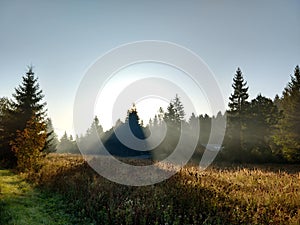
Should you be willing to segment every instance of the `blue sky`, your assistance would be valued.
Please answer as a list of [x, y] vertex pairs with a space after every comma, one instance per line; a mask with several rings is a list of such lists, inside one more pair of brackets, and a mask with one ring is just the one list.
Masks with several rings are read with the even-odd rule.
[[296, 65], [300, 63], [300, 1], [294, 0], [281, 1], [276, 0], [232, 1], [117, 1], [78, 1], [74, 0], [30, 1], [0, 0], [0, 71], [1, 81], [0, 96], [11, 96], [13, 90], [21, 81], [21, 77], [26, 71], [26, 66], [33, 64], [48, 105], [48, 113], [51, 118], [58, 133], [66, 130], [71, 133], [73, 103], [78, 86], [86, 71], [93, 62], [107, 51], [120, 45], [130, 42], [144, 40], [161, 40], [173, 42], [186, 47], [198, 54], [208, 65], [215, 75], [219, 83], [226, 102], [232, 90], [231, 85], [233, 76], [238, 65], [242, 70], [249, 86], [250, 97], [254, 99], [259, 92], [273, 99], [276, 93], [280, 94], [287, 83]]

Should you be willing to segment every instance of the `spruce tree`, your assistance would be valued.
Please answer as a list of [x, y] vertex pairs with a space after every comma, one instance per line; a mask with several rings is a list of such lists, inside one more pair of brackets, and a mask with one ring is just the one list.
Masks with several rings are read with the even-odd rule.
[[161, 116], [163, 112], [163, 111], [160, 107], [160, 118], [164, 118], [163, 119], [167, 126], [166, 136], [165, 138], [159, 147], [160, 151], [159, 153], [157, 150], [155, 157], [157, 157], [157, 159], [160, 159], [170, 154], [175, 148], [179, 140], [181, 133], [181, 123], [183, 120], [185, 115], [184, 108], [177, 94], [174, 99], [170, 101], [170, 102], [165, 113]]
[[233, 93], [229, 98], [230, 101], [228, 105], [230, 109], [230, 112], [240, 114], [244, 111], [245, 107], [246, 103], [247, 105], [247, 100], [249, 96], [247, 92], [248, 92], [248, 87], [246, 87], [247, 83], [248, 82], [245, 82], [241, 71], [238, 67], [235, 75], [233, 79], [233, 85], [232, 83]]
[[47, 137], [45, 145], [43, 151], [47, 153], [56, 152], [57, 148], [57, 146], [59, 142], [57, 135], [54, 131], [54, 126], [53, 128], [52, 120], [49, 118], [47, 118], [46, 123], [47, 133]]
[[165, 121], [169, 126], [173, 126], [177, 125], [178, 119], [176, 113], [175, 107], [173, 103], [169, 103], [168, 108], [167, 106], [167, 111], [164, 115], [164, 119]]
[[98, 150], [99, 152], [99, 147], [98, 140], [102, 138], [104, 134], [103, 132], [103, 128], [101, 125], [97, 116], [95, 116], [91, 124], [90, 129], [89, 127], [84, 137], [81, 140], [81, 144], [86, 147], [84, 147], [86, 151], [86, 153], [93, 153], [93, 154], [97, 153]]
[[282, 148], [282, 152], [284, 156], [288, 160], [292, 162], [300, 162], [300, 70], [298, 64], [294, 71], [294, 76], [291, 76], [291, 80], [286, 87], [283, 92], [283, 96], [279, 103], [280, 107], [283, 111], [283, 117], [280, 121], [278, 127], [278, 131], [275, 136], [275, 140], [278, 145]]
[[178, 121], [176, 122], [180, 123], [183, 119], [184, 120], [185, 113], [184, 111], [184, 107], [181, 101], [179, 96], [178, 95], [177, 93], [175, 97], [173, 100], [173, 104], [175, 109], [176, 118]]
[[45, 122], [45, 113], [46, 115], [45, 107], [46, 103], [40, 103], [44, 97], [37, 81], [38, 79], [35, 77], [31, 66], [29, 69], [25, 76], [23, 76], [23, 81], [21, 85], [17, 88], [15, 88], [15, 93], [13, 96], [15, 100], [12, 104], [15, 114], [17, 117], [18, 122], [17, 126], [17, 130], [22, 130], [25, 128], [27, 121], [29, 121], [32, 116], [34, 116], [40, 121]]
[[[46, 113], [45, 107], [46, 103], [42, 102], [44, 95], [43, 95], [38, 83], [38, 79], [34, 75], [32, 68], [33, 67], [29, 67], [26, 75], [22, 77], [23, 81], [21, 85], [17, 88], [15, 88], [15, 92], [13, 95], [14, 100], [10, 104], [10, 117], [7, 128], [6, 128], [9, 134], [8, 138], [10, 143], [14, 143], [15, 138], [19, 138], [21, 140], [25, 140], [19, 137], [28, 125], [30, 120], [30, 131], [25, 135], [33, 135], [29, 137], [34, 139], [38, 137], [42, 139], [45, 137], [38, 134], [42, 133], [46, 133], [47, 131], [46, 121], [45, 117]], [[21, 148], [22, 146], [20, 141], [18, 141], [18, 147]], [[28, 144], [24, 141], [24, 148]], [[44, 142], [44, 140], [40, 140], [40, 144]], [[40, 128], [35, 131], [33, 129], [35, 128]], [[41, 151], [44, 149], [44, 145], [43, 148], [39, 150]], [[27, 154], [31, 154], [31, 152], [27, 152]], [[37, 123], [34, 125], [31, 123]], [[16, 161], [16, 158], [12, 159]]]
[[229, 109], [227, 113], [228, 123], [227, 122], [226, 136], [224, 141], [224, 145], [225, 151], [229, 157], [229, 160], [238, 161], [243, 161], [245, 157], [245, 152], [243, 152], [243, 134], [245, 126], [245, 119], [246, 121], [245, 115], [247, 108], [248, 104], [247, 100], [249, 96], [248, 91], [247, 82], [244, 80], [242, 72], [238, 67], [236, 73], [233, 79], [233, 85], [232, 83], [233, 92], [229, 98], [230, 101], [228, 105]]
[[178, 95], [176, 94], [175, 98], [170, 102], [168, 106], [167, 111], [164, 115], [164, 119], [168, 124], [172, 126], [179, 127], [182, 120], [183, 122], [185, 114], [183, 105]]
[[126, 120], [126, 123], [128, 123], [132, 133], [133, 133], [133, 135], [140, 139], [144, 139], [145, 138], [144, 133], [142, 127], [135, 104], [134, 103], [132, 107], [128, 112], [128, 116]]

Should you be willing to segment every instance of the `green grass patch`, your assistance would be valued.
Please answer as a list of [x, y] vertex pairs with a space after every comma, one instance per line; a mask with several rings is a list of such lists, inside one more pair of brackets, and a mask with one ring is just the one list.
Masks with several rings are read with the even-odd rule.
[[20, 225], [24, 224], [36, 225], [45, 224], [49, 225], [60, 224], [76, 224], [76, 218], [66, 212], [67, 206], [59, 195], [42, 192], [34, 188], [29, 184], [20, 176], [15, 174], [8, 170], [0, 170], [0, 224], [11, 225], [15, 224]]

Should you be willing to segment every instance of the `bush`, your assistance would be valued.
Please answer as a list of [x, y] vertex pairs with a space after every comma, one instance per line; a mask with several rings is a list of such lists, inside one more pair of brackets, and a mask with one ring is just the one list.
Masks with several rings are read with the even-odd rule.
[[15, 140], [11, 142], [12, 150], [15, 154], [17, 158], [17, 171], [24, 172], [32, 170], [36, 170], [38, 167], [38, 163], [41, 157], [41, 152], [44, 148], [47, 136], [45, 129], [45, 124], [40, 122], [36, 121], [35, 117], [32, 117], [27, 123], [26, 128], [22, 131], [17, 131], [17, 136]]

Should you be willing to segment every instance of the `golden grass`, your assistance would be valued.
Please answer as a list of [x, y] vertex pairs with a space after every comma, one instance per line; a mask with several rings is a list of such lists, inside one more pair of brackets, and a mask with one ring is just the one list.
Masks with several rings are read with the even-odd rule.
[[129, 187], [113, 183], [95, 173], [80, 156], [51, 154], [44, 160], [42, 168], [38, 174], [32, 174], [28, 177], [41, 187], [63, 194], [77, 215], [90, 218], [92, 222], [99, 224], [277, 224], [300, 224], [300, 174], [299, 166], [283, 165], [260, 165], [212, 167], [201, 172], [198, 167], [186, 166], [171, 178], [158, 184], [142, 187]]

